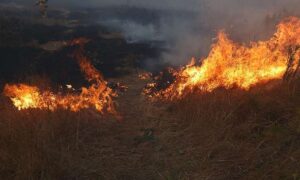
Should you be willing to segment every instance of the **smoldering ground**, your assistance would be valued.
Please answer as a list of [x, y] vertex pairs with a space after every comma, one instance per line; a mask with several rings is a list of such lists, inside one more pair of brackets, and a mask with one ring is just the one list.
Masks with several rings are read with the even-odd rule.
[[[71, 0], [60, 1], [58, 0], [49, 0], [48, 4], [50, 8], [60, 8], [71, 9], [75, 11], [83, 11], [87, 14], [90, 14], [89, 19], [91, 22], [104, 25], [115, 30], [121, 31], [128, 42], [148, 42], [150, 43], [157, 42], [153, 45], [160, 45], [166, 50], [161, 53], [161, 61], [176, 65], [181, 65], [186, 63], [192, 57], [199, 59], [206, 56], [216, 36], [218, 31], [223, 30], [234, 40], [242, 43], [247, 43], [252, 41], [268, 39], [274, 33], [276, 24], [284, 17], [300, 14], [296, 10], [300, 8], [300, 0], [254, 0], [250, 1], [244, 0], [165, 0], [142, 1], [138, 0], [87, 0], [89, 1]], [[30, 6], [35, 3], [31, 0], [1, 0], [2, 3], [14, 3], [18, 5]], [[151, 67], [157, 61], [150, 59], [147, 64]]]

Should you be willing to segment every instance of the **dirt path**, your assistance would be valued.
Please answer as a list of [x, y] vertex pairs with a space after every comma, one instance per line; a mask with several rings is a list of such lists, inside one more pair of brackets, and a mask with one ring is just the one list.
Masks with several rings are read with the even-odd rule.
[[118, 143], [123, 145], [118, 147], [122, 154], [118, 157], [127, 165], [122, 168], [126, 171], [126, 175], [130, 174], [133, 176], [124, 178], [135, 179], [144, 179], [146, 176], [148, 179], [167, 178], [162, 175], [163, 168], [170, 169], [170, 165], [168, 163], [168, 150], [165, 144], [167, 140], [169, 129], [166, 129], [165, 124], [170, 123], [174, 117], [167, 110], [168, 106], [166, 105], [153, 103], [149, 101], [141, 94], [142, 90], [146, 83], [146, 81], [139, 79], [135, 74], [118, 80], [128, 86], [128, 91], [126, 92], [117, 99], [118, 105], [118, 110], [121, 114], [123, 118], [117, 134], [115, 136], [120, 139]]
[[132, 123], [142, 128], [148, 128], [156, 126], [162, 115], [166, 115], [166, 106], [161, 104], [159, 105], [149, 101], [141, 93], [143, 89], [146, 84], [146, 80], [141, 80], [135, 75], [130, 75], [120, 80], [128, 87], [128, 90], [117, 99], [119, 112], [120, 112], [124, 119], [128, 123]]

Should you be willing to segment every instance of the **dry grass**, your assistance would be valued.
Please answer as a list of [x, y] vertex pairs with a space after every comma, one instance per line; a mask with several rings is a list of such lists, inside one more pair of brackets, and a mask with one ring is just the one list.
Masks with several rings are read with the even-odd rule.
[[161, 167], [169, 168], [165, 161], [165, 157], [160, 147], [160, 143], [158, 139], [158, 129], [155, 129], [162, 112], [157, 113], [150, 104], [143, 97], [139, 95], [144, 84], [140, 82], [135, 78], [130, 78], [126, 84], [132, 89], [118, 99], [119, 104], [118, 109], [124, 118], [121, 122], [114, 117], [104, 116], [100, 116], [92, 110], [89, 110], [78, 113], [73, 113], [66, 111], [59, 111], [51, 112], [35, 110], [17, 111], [11, 104], [7, 98], [1, 98], [0, 116], [1, 118], [0, 125], [0, 179], [113, 179], [117, 180], [146, 179], [157, 179], [161, 177], [160, 172]]
[[[91, 158], [90, 153], [99, 153], [99, 158], [103, 158], [102, 162], [103, 167], [107, 159], [101, 156], [101, 145], [108, 141], [110, 137], [103, 138], [109, 133], [107, 129], [114, 128], [111, 124], [105, 124], [89, 115], [88, 112], [76, 114], [65, 112], [45, 112], [33, 111], [19, 112], [10, 110], [8, 111], [4, 110], [1, 114], [0, 136], [1, 136], [0, 146], [1, 154], [0, 161], [1, 179], [56, 179], [65, 177], [70, 179], [84, 177], [88, 175], [92, 176], [94, 171], [93, 167], [89, 167], [96, 160]], [[93, 151], [97, 147], [100, 151]], [[94, 168], [100, 168], [100, 165]]]
[[152, 104], [139, 95], [144, 83], [132, 77], [124, 80], [129, 87], [129, 91], [118, 99], [118, 109], [124, 118], [121, 123], [112, 117], [100, 117], [90, 110], [74, 114], [66, 111], [50, 112], [31, 110], [19, 112], [11, 106], [7, 99], [1, 99], [0, 114], [0, 179], [116, 179], [120, 180], [143, 179], [274, 179], [300, 179], [300, 101], [299, 87], [294, 87], [283, 85], [272, 90], [266, 90], [258, 87], [250, 92], [230, 91], [219, 90], [207, 95], [193, 95], [183, 100], [170, 105], [162, 103]]
[[[173, 138], [178, 140], [176, 147], [181, 146], [182, 150], [187, 153], [186, 158], [193, 157], [194, 164], [190, 170], [193, 178], [198, 179], [300, 179], [300, 173], [300, 97], [299, 88], [294, 85], [281, 85], [272, 90], [268, 90], [258, 87], [248, 92], [242, 92], [235, 90], [230, 91], [218, 90], [210, 94], [202, 95], [193, 95], [175, 104], [174, 112], [178, 112], [180, 119], [178, 122], [178, 135]], [[176, 148], [172, 144], [170, 148]]]

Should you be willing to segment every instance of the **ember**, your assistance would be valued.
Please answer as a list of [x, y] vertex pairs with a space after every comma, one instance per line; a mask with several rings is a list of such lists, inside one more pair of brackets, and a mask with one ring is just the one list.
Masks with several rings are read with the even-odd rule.
[[146, 73], [142, 73], [138, 75], [139, 79], [144, 80], [148, 80], [152, 77], [152, 73], [148, 72], [144, 72]]

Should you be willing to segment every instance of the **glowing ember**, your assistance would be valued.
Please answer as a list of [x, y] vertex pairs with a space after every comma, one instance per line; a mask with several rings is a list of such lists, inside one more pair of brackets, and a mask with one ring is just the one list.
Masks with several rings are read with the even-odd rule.
[[[70, 45], [78, 44], [81, 47], [74, 54], [79, 63], [80, 67], [86, 78], [92, 85], [86, 88], [82, 86], [80, 94], [70, 94], [62, 95], [62, 93], [54, 93], [50, 91], [42, 91], [36, 87], [23, 84], [11, 85], [5, 85], [4, 91], [4, 95], [8, 96], [12, 101], [15, 107], [16, 107], [20, 110], [33, 108], [36, 109], [48, 109], [53, 111], [60, 108], [76, 112], [82, 109], [93, 108], [102, 113], [107, 112], [111, 113], [116, 114], [112, 98], [117, 96], [107, 85], [107, 83], [102, 76], [98, 71], [90, 62], [88, 58], [84, 56], [83, 44], [87, 42], [85, 39], [79, 39], [71, 42]], [[72, 85], [67, 85], [67, 88], [72, 88]]]
[[145, 89], [144, 93], [152, 97], [167, 99], [177, 99], [183, 97], [187, 94], [195, 91], [202, 92], [210, 92], [221, 87], [228, 89], [235, 88], [239, 88], [244, 90], [248, 90], [255, 85], [273, 80], [280, 79], [294, 75], [299, 67], [300, 53], [300, 19], [295, 17], [291, 17], [279, 23], [277, 31], [271, 39], [267, 41], [252, 42], [249, 46], [240, 45], [230, 40], [224, 32], [220, 32], [218, 36], [218, 41], [214, 44], [207, 58], [203, 60], [201, 65], [197, 66], [194, 58], [189, 65], [173, 73], [174, 81], [169, 87], [162, 90], [155, 90], [158, 84], [152, 83]]
[[142, 73], [138, 75], [139, 79], [142, 80], [149, 80], [151, 78], [152, 74], [153, 73], [147, 72], [143, 73]]

